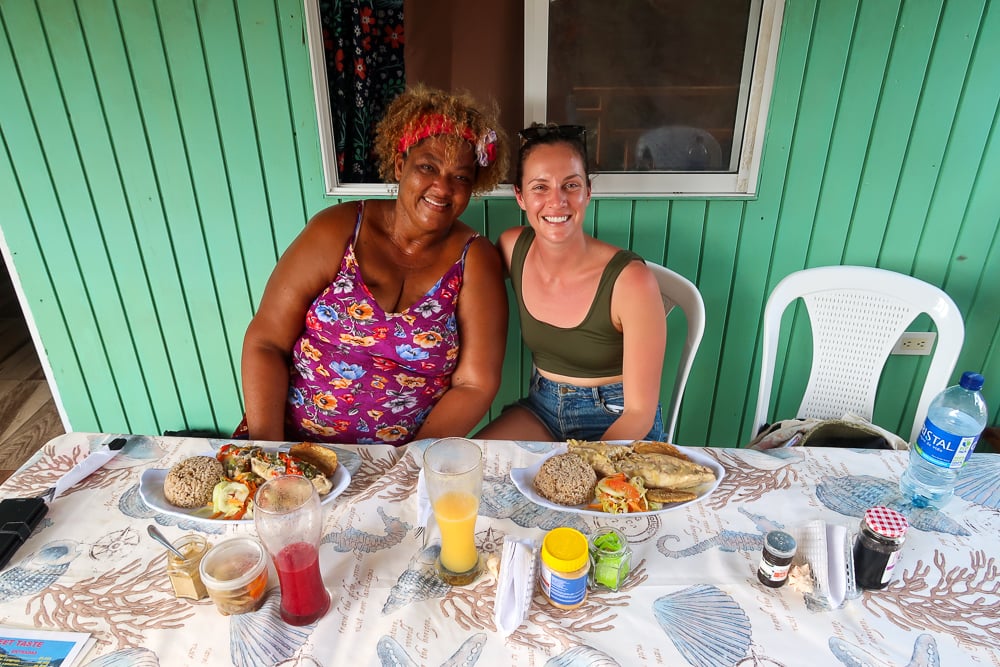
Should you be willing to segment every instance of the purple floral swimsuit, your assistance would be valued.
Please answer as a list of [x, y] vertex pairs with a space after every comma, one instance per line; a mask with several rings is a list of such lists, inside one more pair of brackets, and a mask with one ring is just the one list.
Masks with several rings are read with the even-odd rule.
[[306, 314], [305, 328], [293, 348], [286, 420], [286, 437], [304, 440], [349, 443], [378, 443], [403, 444], [411, 441], [429, 412], [449, 387], [459, 352], [456, 313], [467, 251], [478, 234], [468, 240], [460, 257], [428, 292], [402, 313], [384, 313], [364, 283], [355, 255], [355, 245], [362, 221], [363, 202], [352, 237], [347, 247], [336, 279], [317, 297]]

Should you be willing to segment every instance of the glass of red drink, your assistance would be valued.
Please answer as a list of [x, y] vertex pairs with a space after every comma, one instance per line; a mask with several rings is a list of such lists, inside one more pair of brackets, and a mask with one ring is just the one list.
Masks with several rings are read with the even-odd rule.
[[258, 536], [268, 550], [277, 571], [281, 593], [281, 617], [287, 624], [299, 626], [313, 623], [326, 613], [330, 604], [330, 596], [323, 583], [319, 564], [318, 549], [322, 526], [322, 511], [318, 494], [310, 481], [301, 475], [286, 475], [269, 480], [258, 489], [254, 503], [254, 521]]

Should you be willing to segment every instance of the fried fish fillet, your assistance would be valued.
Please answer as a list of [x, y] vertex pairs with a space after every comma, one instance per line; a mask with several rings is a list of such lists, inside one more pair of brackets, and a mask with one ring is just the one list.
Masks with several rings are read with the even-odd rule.
[[694, 462], [673, 445], [663, 442], [639, 442], [632, 445], [614, 445], [603, 442], [568, 440], [568, 449], [582, 458], [593, 467], [599, 478], [624, 473], [630, 477], [640, 476], [647, 488], [672, 489], [689, 489], [715, 480], [715, 474], [712, 469]]
[[617, 469], [630, 477], [641, 477], [647, 488], [677, 489], [689, 489], [715, 480], [715, 474], [711, 468], [665, 454], [639, 454], [633, 453], [616, 462]]
[[619, 472], [614, 461], [631, 452], [631, 446], [610, 445], [603, 442], [593, 442], [574, 440], [570, 439], [568, 443], [568, 451], [577, 455], [589, 464], [596, 471], [598, 478], [613, 476]]
[[633, 450], [631, 445], [614, 445], [601, 441], [588, 441], [568, 439], [568, 451], [579, 454], [584, 452], [601, 454], [611, 460], [614, 460], [630, 454]]

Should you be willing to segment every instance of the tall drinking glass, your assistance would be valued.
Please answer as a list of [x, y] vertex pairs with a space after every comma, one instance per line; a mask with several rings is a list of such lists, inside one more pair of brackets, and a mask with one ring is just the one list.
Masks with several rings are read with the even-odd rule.
[[254, 521], [257, 532], [273, 561], [278, 575], [281, 592], [281, 617], [287, 624], [299, 626], [310, 624], [324, 615], [330, 606], [330, 596], [323, 583], [319, 566], [318, 549], [322, 526], [322, 511], [317, 491], [309, 480], [299, 475], [286, 475], [269, 480], [258, 489], [254, 504]]
[[483, 471], [482, 462], [482, 452], [477, 444], [465, 438], [449, 437], [437, 441], [428, 446], [424, 454], [424, 471], [429, 497], [441, 535], [441, 550], [437, 565], [438, 573], [442, 580], [451, 585], [459, 586], [468, 584], [475, 580], [480, 571], [480, 558], [475, 545], [475, 528], [482, 488]]

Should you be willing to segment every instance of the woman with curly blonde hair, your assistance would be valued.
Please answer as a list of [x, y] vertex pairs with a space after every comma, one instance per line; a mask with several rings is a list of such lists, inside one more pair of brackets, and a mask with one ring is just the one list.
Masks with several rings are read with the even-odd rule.
[[414, 439], [466, 435], [487, 411], [499, 386], [506, 334], [507, 305], [500, 257], [493, 245], [458, 219], [474, 194], [491, 191], [506, 172], [506, 143], [494, 110], [481, 110], [469, 96], [416, 87], [402, 94], [391, 105], [377, 129], [376, 150], [383, 179], [398, 184], [396, 198], [343, 203], [318, 212], [280, 258], [244, 339], [242, 370], [246, 417], [238, 432], [252, 439], [404, 444]]

